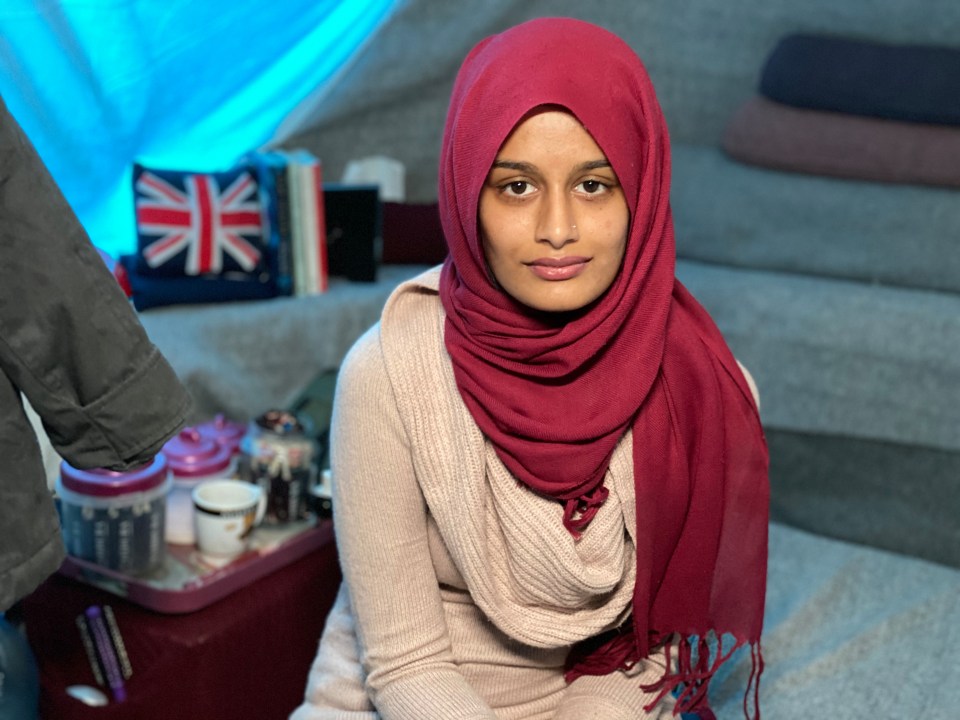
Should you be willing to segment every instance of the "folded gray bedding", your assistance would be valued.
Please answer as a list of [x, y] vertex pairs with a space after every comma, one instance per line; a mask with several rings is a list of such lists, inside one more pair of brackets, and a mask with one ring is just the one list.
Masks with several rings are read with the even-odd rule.
[[851, 279], [877, 284], [960, 292], [960, 254], [957, 250], [956, 228], [960, 226], [960, 209], [955, 188], [900, 185], [799, 174], [745, 165], [733, 160], [716, 147], [675, 143], [673, 150], [673, 182], [671, 199], [676, 227], [677, 249], [679, 257], [739, 267], [765, 269], [818, 277]]

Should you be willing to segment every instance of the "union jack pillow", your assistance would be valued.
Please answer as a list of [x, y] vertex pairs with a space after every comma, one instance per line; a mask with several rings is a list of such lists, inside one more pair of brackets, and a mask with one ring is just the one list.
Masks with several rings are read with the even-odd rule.
[[142, 275], [159, 277], [208, 276], [263, 276], [269, 274], [267, 245], [269, 234], [261, 209], [261, 199], [255, 167], [242, 165], [225, 172], [201, 173], [153, 169], [135, 163], [133, 177], [136, 221], [138, 238], [137, 271]]

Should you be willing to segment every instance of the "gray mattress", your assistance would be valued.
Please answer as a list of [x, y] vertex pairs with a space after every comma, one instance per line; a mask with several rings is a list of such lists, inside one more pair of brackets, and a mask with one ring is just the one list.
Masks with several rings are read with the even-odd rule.
[[[960, 714], [960, 571], [954, 569], [883, 551], [823, 538], [775, 523], [771, 525], [767, 605], [763, 646], [766, 668], [761, 681], [761, 716], [774, 720], [891, 720], [898, 719], [951, 720]], [[749, 653], [740, 653], [710, 691], [719, 720], [742, 719], [743, 684], [750, 667]]]

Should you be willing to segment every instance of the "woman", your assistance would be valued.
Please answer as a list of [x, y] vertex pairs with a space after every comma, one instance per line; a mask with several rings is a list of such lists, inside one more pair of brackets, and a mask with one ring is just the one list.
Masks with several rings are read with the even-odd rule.
[[332, 450], [337, 538], [345, 578], [308, 681], [306, 701], [293, 718], [554, 718], [657, 718], [692, 709], [707, 719], [706, 683], [733, 648], [750, 643], [758, 675], [766, 563], [767, 453], [751, 388], [708, 315], [675, 279], [673, 229], [669, 205], [669, 153], [666, 127], [647, 75], [636, 55], [614, 35], [581, 21], [541, 18], [482, 41], [466, 58], [454, 87], [443, 142], [439, 180], [440, 210], [450, 254], [443, 266], [397, 288], [378, 324], [357, 343], [342, 368], [337, 391]]

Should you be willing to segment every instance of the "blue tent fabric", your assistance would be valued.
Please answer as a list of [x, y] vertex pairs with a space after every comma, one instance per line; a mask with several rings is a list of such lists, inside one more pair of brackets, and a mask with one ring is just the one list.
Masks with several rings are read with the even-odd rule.
[[284, 118], [302, 102], [331, 82], [399, 3], [395, 0], [210, 0], [200, 3], [183, 0], [5, 0], [0, 7], [0, 94], [38, 151], [96, 245], [115, 256], [134, 250], [136, 238], [130, 182], [134, 161], [205, 171], [225, 170], [244, 154], [269, 142]]

